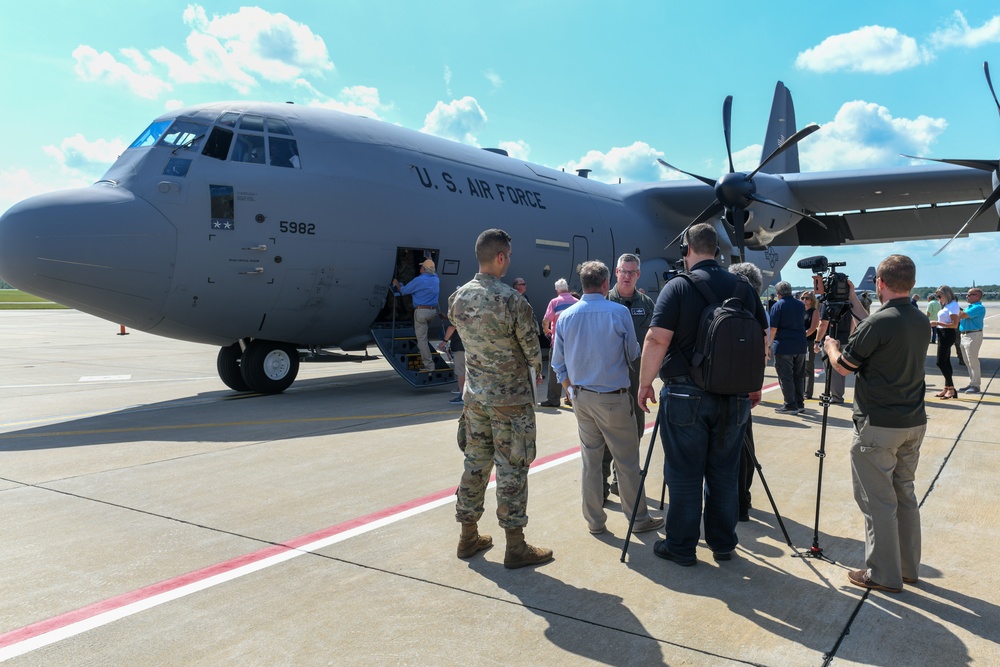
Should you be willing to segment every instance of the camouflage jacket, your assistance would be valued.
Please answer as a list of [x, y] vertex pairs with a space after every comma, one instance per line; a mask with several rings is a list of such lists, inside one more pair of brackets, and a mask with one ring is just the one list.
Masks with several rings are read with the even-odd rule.
[[496, 277], [488, 274], [477, 273], [474, 279], [459, 288], [449, 299], [448, 318], [459, 332], [466, 350], [466, 379], [464, 396], [466, 401], [472, 400], [484, 404], [502, 406], [530, 404], [534, 402], [534, 391], [528, 369], [533, 368], [536, 374], [541, 374], [541, 360], [537, 324], [531, 305], [519, 293]]

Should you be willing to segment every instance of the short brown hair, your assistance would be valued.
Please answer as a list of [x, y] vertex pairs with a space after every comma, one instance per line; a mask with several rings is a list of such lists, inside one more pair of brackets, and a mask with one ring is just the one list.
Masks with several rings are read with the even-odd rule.
[[916, 271], [914, 261], [907, 256], [899, 254], [893, 254], [884, 259], [878, 266], [876, 274], [891, 291], [897, 293], [909, 293], [915, 285], [915, 277]]
[[718, 246], [718, 234], [712, 225], [708, 223], [700, 223], [689, 228], [685, 235], [685, 241], [693, 253], [701, 255], [709, 255], [714, 256]]
[[500, 252], [508, 252], [511, 247], [511, 238], [509, 234], [503, 230], [494, 228], [486, 230], [480, 234], [476, 241], [475, 250], [477, 259], [480, 264], [490, 264], [497, 256]]

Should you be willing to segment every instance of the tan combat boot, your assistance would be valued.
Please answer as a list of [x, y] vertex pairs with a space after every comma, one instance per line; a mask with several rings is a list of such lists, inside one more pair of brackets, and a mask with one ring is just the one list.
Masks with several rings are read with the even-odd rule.
[[504, 566], [509, 569], [513, 569], [547, 562], [553, 559], [553, 553], [551, 549], [540, 548], [529, 545], [525, 541], [522, 527], [513, 529], [506, 529], [506, 540], [507, 544], [504, 562]]
[[479, 552], [492, 546], [493, 542], [491, 536], [479, 534], [476, 522], [471, 523], [462, 523], [462, 530], [460, 539], [457, 550], [457, 556], [462, 559], [469, 558]]

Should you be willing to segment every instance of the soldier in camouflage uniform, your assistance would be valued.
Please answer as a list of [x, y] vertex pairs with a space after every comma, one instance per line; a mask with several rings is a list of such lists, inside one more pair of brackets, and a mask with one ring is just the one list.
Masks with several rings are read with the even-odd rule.
[[449, 319], [458, 331], [466, 348], [467, 375], [464, 391], [466, 431], [465, 468], [457, 493], [456, 518], [463, 526], [458, 548], [458, 558], [467, 558], [493, 545], [490, 536], [478, 534], [478, 521], [483, 514], [485, 492], [494, 463], [497, 471], [497, 517], [506, 534], [505, 567], [516, 568], [552, 560], [552, 551], [531, 546], [524, 541], [523, 528], [528, 520], [526, 513], [528, 468], [535, 456], [534, 392], [529, 371], [542, 372], [537, 324], [530, 304], [517, 292], [500, 280], [509, 268], [511, 251], [510, 236], [502, 230], [491, 229], [480, 234], [475, 245], [479, 271], [473, 280], [459, 288], [449, 299]]

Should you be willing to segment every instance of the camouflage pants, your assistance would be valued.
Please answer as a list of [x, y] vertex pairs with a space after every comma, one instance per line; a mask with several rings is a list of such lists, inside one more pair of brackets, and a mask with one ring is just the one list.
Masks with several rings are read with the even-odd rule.
[[527, 523], [526, 507], [528, 494], [527, 481], [528, 468], [535, 457], [535, 421], [533, 405], [505, 406], [487, 406], [471, 401], [464, 408], [467, 432], [464, 471], [457, 491], [456, 520], [463, 523], [477, 522], [483, 515], [485, 493], [494, 463], [497, 477], [497, 515], [500, 526], [506, 529], [524, 527]]

